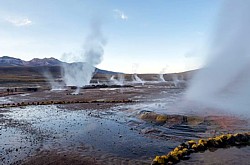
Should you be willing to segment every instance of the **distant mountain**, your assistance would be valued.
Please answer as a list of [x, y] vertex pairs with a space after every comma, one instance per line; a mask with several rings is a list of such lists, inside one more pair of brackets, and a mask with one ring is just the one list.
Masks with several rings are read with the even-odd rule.
[[[72, 65], [77, 64], [80, 62], [72, 63], [66, 63], [59, 60], [51, 57], [52, 58], [42, 58], [44, 59], [35, 58], [29, 61], [25, 61], [18, 58], [11, 57], [7, 56], [2, 56], [4, 57], [0, 57], [0, 67], [35, 67], [43, 67], [60, 66], [63, 64], [67, 64]], [[103, 70], [96, 68], [95, 72], [97, 73], [104, 74], [117, 74], [117, 72], [107, 71], [108, 70]]]
[[29, 66], [58, 66], [62, 64], [62, 63], [64, 63], [59, 60], [51, 57], [52, 58], [45, 58], [43, 59], [35, 58], [29, 61], [28, 60]]
[[96, 68], [95, 71], [95, 73], [102, 74], [123, 74], [121, 72], [117, 72], [104, 70]]
[[27, 62], [20, 59], [6, 56], [2, 56], [4, 57], [0, 57], [0, 66], [23, 66], [27, 65]]
[[35, 58], [29, 61], [25, 61], [20, 59], [6, 56], [2, 56], [4, 57], [0, 57], [0, 66], [58, 66], [62, 64], [63, 62], [60, 61], [54, 58], [45, 58], [43, 59]]

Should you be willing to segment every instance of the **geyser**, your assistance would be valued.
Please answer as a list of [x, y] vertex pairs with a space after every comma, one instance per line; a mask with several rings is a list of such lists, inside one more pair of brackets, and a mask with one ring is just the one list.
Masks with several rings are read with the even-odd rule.
[[166, 81], [164, 77], [164, 73], [166, 73], [167, 68], [169, 67], [167, 66], [165, 67], [160, 71], [159, 76], [159, 81], [163, 82], [167, 82]]
[[209, 59], [205, 67], [200, 70], [193, 79], [190, 87], [187, 93], [188, 98], [205, 104], [212, 107], [226, 110], [240, 114], [247, 114], [249, 117], [250, 97], [250, 27], [250, 1], [242, 0], [226, 0], [223, 5], [222, 11], [219, 16], [218, 26], [217, 27], [211, 43], [208, 54]]
[[[124, 74], [118, 74], [118, 75], [114, 76], [116, 75], [112, 75], [109, 81], [113, 84], [116, 85], [124, 85], [125, 81]], [[115, 77], [117, 76], [117, 80]]]
[[[63, 79], [66, 85], [69, 86], [77, 86], [78, 88], [77, 92], [79, 92], [79, 88], [84, 86], [89, 85], [90, 81], [93, 76], [95, 72], [95, 66], [101, 63], [104, 52], [104, 46], [106, 45], [106, 41], [102, 34], [101, 30], [101, 26], [100, 22], [96, 21], [92, 22], [90, 30], [91, 30], [91, 32], [87, 37], [84, 44], [82, 53], [75, 55], [74, 57], [77, 61], [77, 63], [73, 63], [69, 65], [65, 63], [62, 67], [63, 73]], [[73, 54], [69, 53], [68, 55], [69, 57]]]
[[144, 85], [144, 82], [141, 78], [140, 79], [136, 73], [132, 75], [132, 82], [137, 84], [138, 83]]
[[64, 87], [64, 85], [60, 82], [56, 81], [55, 79], [49, 71], [43, 73], [44, 77], [46, 77], [46, 78], [50, 85], [52, 91], [59, 90], [65, 90]]
[[167, 81], [164, 79], [164, 74], [159, 74], [159, 81], [163, 82]]
[[183, 75], [172, 74], [172, 81], [174, 85], [174, 87], [179, 88], [184, 87], [186, 83], [184, 79]]
[[139, 64], [135, 63], [132, 65], [132, 72], [135, 73], [131, 75], [132, 83], [137, 84], [139, 84], [144, 85], [144, 81], [139, 77], [138, 77], [137, 73], [138, 65]]

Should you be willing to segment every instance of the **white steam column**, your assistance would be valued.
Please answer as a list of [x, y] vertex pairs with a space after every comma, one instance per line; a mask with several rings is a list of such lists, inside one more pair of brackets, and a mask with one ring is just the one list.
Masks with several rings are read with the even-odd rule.
[[62, 67], [63, 71], [63, 79], [66, 85], [69, 86], [74, 86], [78, 87], [78, 89], [75, 93], [79, 93], [79, 89], [84, 86], [89, 85], [90, 81], [94, 74], [95, 70], [95, 66], [101, 63], [103, 57], [104, 51], [104, 46], [106, 45], [106, 41], [102, 34], [101, 30], [101, 26], [100, 22], [96, 21], [97, 22], [92, 22], [90, 30], [91, 30], [91, 32], [87, 37], [84, 44], [82, 53], [81, 53], [73, 57], [78, 60], [77, 63], [68, 64], [64, 64]]
[[249, 111], [250, 103], [249, 101], [250, 97], [250, 29], [250, 0], [225, 0], [222, 10], [219, 16], [219, 19], [213, 39], [210, 45], [210, 51], [208, 52], [209, 60], [204, 68], [196, 75], [191, 83], [191, 86], [187, 94], [187, 98], [204, 103], [212, 107], [227, 110], [240, 114], [250, 114], [250, 109]]

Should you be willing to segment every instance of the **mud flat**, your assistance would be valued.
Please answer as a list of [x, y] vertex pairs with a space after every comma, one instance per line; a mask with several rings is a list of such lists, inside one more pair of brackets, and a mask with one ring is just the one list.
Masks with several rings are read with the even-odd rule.
[[[194, 105], [181, 104], [183, 95], [186, 90], [178, 88], [170, 88], [164, 84], [157, 85], [155, 84], [125, 88], [91, 89], [82, 89], [79, 95], [68, 95], [74, 91], [40, 91], [23, 94], [1, 97], [1, 104], [9, 103], [9, 104], [25, 102], [73, 101], [82, 100], [91, 101], [87, 103], [56, 104], [42, 105], [32, 105], [12, 107], [5, 107], [0, 109], [0, 131], [1, 137], [0, 160], [2, 164], [62, 164], [150, 164], [153, 158], [157, 155], [162, 155], [167, 153], [184, 141], [194, 139], [205, 138], [227, 132], [232, 133], [243, 131], [249, 131], [249, 124], [247, 119], [243, 119], [226, 114], [218, 114], [214, 115], [193, 112]], [[204, 164], [209, 163], [209, 158], [213, 157], [213, 163], [219, 163], [224, 152], [223, 162], [248, 164], [249, 146], [241, 149], [236, 148], [224, 149], [220, 149], [213, 152], [197, 153], [186, 162], [190, 164]], [[134, 102], [122, 102], [122, 100], [131, 100]], [[237, 161], [238, 154], [241, 154], [241, 159]], [[235, 158], [233, 162], [231, 158]]]

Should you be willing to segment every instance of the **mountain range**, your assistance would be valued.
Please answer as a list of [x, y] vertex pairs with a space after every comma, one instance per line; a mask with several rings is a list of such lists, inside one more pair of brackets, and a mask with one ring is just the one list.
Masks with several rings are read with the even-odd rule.
[[11, 57], [7, 56], [2, 56], [4, 57], [0, 57], [0, 66], [59, 66], [65, 62], [63, 62], [57, 59], [53, 58], [45, 58], [43, 59], [35, 58], [29, 61], [25, 61], [18, 58]]
[[[76, 63], [69, 63], [63, 62], [57, 59], [52, 57], [50, 58], [42, 58], [44, 59], [35, 58], [29, 61], [25, 61], [21, 59], [7, 56], [2, 56], [4, 57], [0, 57], [0, 67], [47, 67], [60, 66], [63, 64], [78, 64]], [[105, 74], [117, 74], [117, 72], [114, 72], [100, 69], [96, 68], [96, 72], [98, 73]]]

